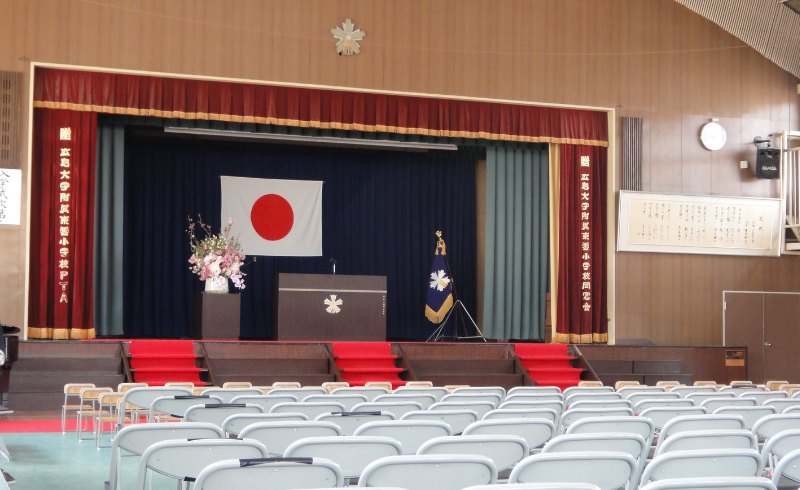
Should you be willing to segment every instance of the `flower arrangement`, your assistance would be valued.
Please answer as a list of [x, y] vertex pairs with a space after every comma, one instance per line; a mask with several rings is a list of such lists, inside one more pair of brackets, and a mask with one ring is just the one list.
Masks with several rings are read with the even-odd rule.
[[[233, 222], [230, 217], [227, 226], [218, 234], [212, 234], [211, 227], [203, 222], [199, 214], [196, 222], [190, 218], [187, 233], [189, 235], [192, 254], [188, 261], [191, 265], [190, 270], [199, 276], [200, 280], [205, 280], [207, 284], [207, 290], [214, 290], [227, 293], [227, 278], [231, 279], [235, 286], [241, 290], [245, 288], [244, 281], [245, 274], [241, 270], [246, 257], [242, 250], [237, 237], [228, 236]], [[201, 239], [197, 235], [201, 231], [206, 235]], [[210, 282], [212, 287], [208, 288]]]

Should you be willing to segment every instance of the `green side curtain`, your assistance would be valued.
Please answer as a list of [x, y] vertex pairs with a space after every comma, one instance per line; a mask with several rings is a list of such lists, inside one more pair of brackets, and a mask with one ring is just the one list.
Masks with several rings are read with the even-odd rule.
[[487, 147], [486, 184], [486, 224], [485, 287], [483, 317], [483, 333], [485, 338], [543, 340], [545, 335], [546, 295], [549, 290], [549, 189], [548, 149], [545, 144], [530, 149], [495, 147]]
[[123, 239], [124, 167], [124, 126], [100, 123], [97, 130], [97, 161], [96, 165], [94, 261], [94, 320], [96, 335], [101, 336], [123, 335]]

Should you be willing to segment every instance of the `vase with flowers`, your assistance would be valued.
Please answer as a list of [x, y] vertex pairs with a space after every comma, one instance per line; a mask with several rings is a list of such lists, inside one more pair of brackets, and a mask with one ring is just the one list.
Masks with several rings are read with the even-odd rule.
[[[190, 246], [192, 254], [189, 260], [191, 271], [199, 276], [200, 280], [205, 282], [205, 293], [228, 293], [228, 278], [232, 281], [235, 287], [241, 290], [245, 288], [244, 281], [245, 273], [241, 272], [246, 257], [241, 248], [238, 238], [229, 235], [233, 221], [229, 217], [227, 226], [222, 229], [219, 234], [213, 234], [210, 226], [204, 223], [198, 214], [198, 221], [189, 218], [189, 225], [187, 232], [190, 238]], [[199, 237], [200, 232], [205, 236]]]

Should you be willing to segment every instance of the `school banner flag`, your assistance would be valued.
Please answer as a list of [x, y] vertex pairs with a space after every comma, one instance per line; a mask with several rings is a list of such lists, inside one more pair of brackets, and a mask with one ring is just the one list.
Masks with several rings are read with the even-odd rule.
[[429, 287], [427, 291], [427, 299], [425, 311], [425, 316], [432, 322], [437, 324], [443, 321], [447, 313], [453, 306], [453, 299], [451, 279], [445, 258], [446, 252], [446, 246], [444, 241], [441, 237], [441, 232], [437, 232], [438, 241], [436, 248], [431, 272], [429, 280]]
[[268, 256], [322, 256], [322, 181], [310, 181], [267, 179], [221, 176], [222, 196], [221, 222], [225, 225], [230, 217], [233, 221], [230, 235], [238, 235], [242, 249], [247, 255]]

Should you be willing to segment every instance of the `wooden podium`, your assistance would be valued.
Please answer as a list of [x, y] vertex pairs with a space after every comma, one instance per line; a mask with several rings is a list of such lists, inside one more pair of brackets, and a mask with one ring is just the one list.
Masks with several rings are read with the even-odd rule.
[[386, 276], [325, 275], [305, 274], [277, 274], [273, 281], [273, 308], [272, 339], [277, 340], [306, 341], [386, 341]]
[[240, 294], [229, 294], [201, 293], [197, 292], [194, 296], [193, 332], [195, 340], [239, 340], [240, 330]]

